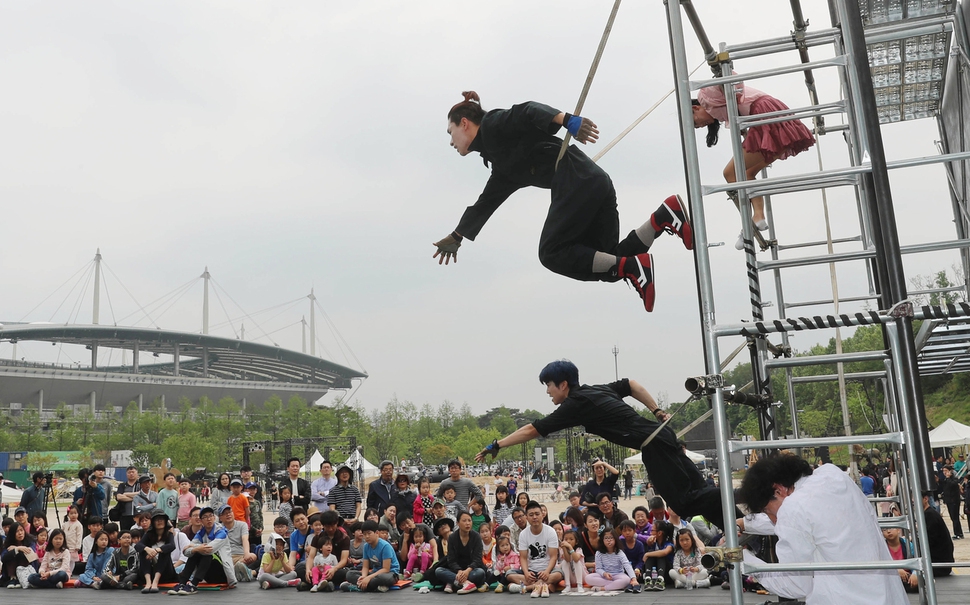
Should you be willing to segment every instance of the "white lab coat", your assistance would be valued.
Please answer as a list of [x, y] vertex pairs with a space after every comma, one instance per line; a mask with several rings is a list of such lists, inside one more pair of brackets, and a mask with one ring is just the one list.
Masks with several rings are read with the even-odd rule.
[[[778, 560], [785, 563], [808, 562], [835, 562], [892, 560], [878, 524], [875, 510], [855, 483], [835, 465], [825, 464], [816, 469], [813, 474], [796, 482], [794, 490], [779, 507], [775, 532], [779, 539], [776, 549]], [[775, 572], [757, 574], [758, 581], [772, 592], [788, 598], [804, 599], [807, 605], [905, 605], [909, 603], [896, 569], [823, 572]], [[761, 563], [757, 557], [745, 550], [744, 561], [751, 563]]]

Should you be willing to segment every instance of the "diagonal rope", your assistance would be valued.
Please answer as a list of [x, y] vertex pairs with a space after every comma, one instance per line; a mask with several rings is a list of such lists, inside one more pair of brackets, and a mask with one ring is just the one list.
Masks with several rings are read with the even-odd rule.
[[[634, 129], [647, 117], [654, 111], [669, 97], [674, 93], [676, 89], [672, 88], [652, 106], [616, 137], [609, 143], [598, 153], [591, 159], [595, 163], [609, 151]], [[690, 72], [689, 76], [694, 74], [698, 69], [707, 64], [706, 60], [700, 63], [696, 68]]]
[[[580, 115], [603, 53], [619, 8], [621, 0], [615, 0], [613, 8], [602, 36], [588, 75], [575, 110], [573, 115]], [[555, 166], [557, 168], [560, 161], [566, 153], [572, 136], [568, 132], [563, 140]]]

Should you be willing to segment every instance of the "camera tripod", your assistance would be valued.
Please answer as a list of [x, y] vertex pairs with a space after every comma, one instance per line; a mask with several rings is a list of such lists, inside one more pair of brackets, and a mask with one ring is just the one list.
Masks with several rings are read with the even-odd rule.
[[44, 486], [44, 491], [43, 508], [45, 515], [49, 505], [52, 501], [55, 512], [55, 516], [57, 523], [57, 527], [61, 529], [61, 518], [55, 494], [53, 488], [53, 478], [52, 474], [45, 475]]

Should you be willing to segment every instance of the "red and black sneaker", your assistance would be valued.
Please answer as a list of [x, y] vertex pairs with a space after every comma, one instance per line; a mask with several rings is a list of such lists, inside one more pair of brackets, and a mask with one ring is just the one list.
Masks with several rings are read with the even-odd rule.
[[627, 279], [636, 290], [643, 302], [645, 310], [649, 313], [653, 311], [655, 300], [654, 282], [652, 272], [652, 255], [648, 253], [643, 253], [636, 256], [621, 258], [618, 264], [618, 275], [622, 278]]
[[679, 236], [688, 250], [693, 250], [692, 228], [687, 218], [680, 196], [675, 194], [668, 197], [651, 217], [651, 224], [658, 233], [664, 231]]

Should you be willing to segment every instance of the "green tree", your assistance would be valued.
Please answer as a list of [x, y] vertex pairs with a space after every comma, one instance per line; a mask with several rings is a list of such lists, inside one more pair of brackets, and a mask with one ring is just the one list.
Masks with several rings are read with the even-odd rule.
[[22, 464], [25, 465], [29, 472], [38, 472], [47, 473], [58, 462], [58, 458], [54, 455], [46, 452], [29, 452], [22, 460]]
[[453, 449], [447, 445], [438, 443], [436, 444], [429, 444], [421, 449], [422, 458], [425, 464], [436, 465], [443, 464], [455, 457], [455, 453]]

